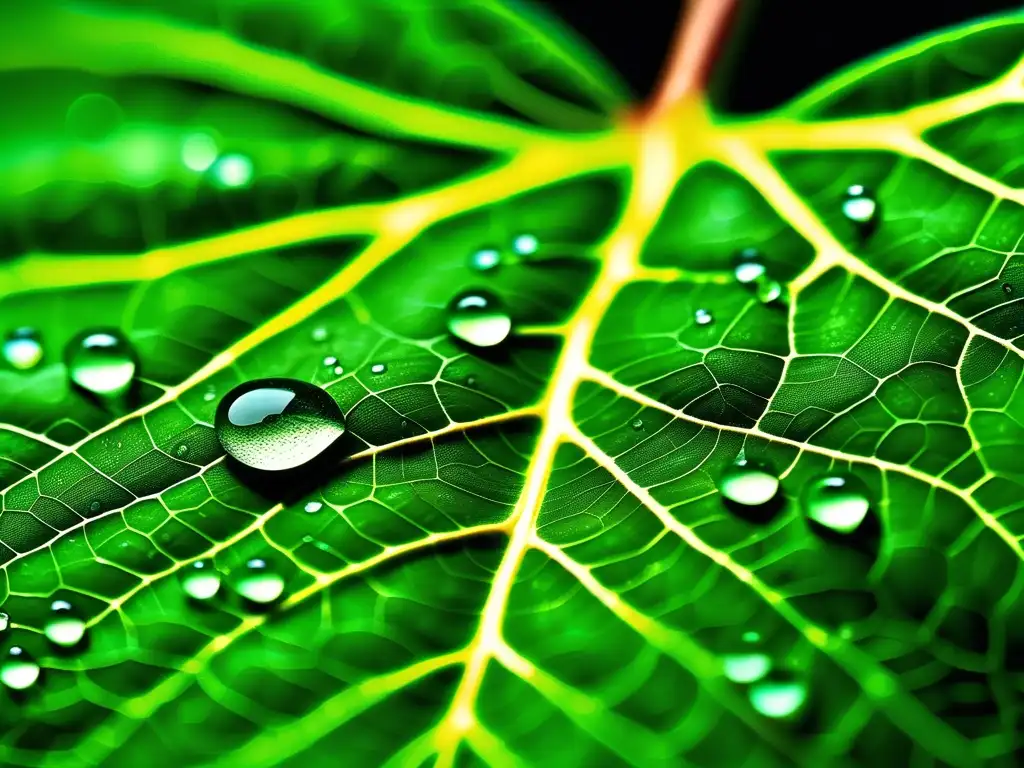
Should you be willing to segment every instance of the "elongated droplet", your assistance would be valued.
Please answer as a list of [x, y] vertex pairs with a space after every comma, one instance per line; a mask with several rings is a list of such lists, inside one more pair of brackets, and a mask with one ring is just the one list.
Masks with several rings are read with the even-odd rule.
[[477, 271], [487, 271], [496, 268], [500, 263], [500, 254], [498, 250], [491, 248], [486, 248], [479, 250], [472, 254], [470, 261], [470, 266]]
[[326, 356], [323, 360], [323, 365], [330, 368], [338, 364], [337, 358], [334, 356]]
[[771, 669], [771, 660], [767, 655], [760, 653], [749, 653], [747, 654], [732, 654], [724, 656], [723, 660], [725, 676], [731, 681], [739, 683], [750, 683], [762, 679]]
[[216, 434], [226, 452], [241, 463], [255, 469], [272, 471], [293, 469], [305, 465], [320, 455], [346, 431], [344, 417], [336, 401], [322, 389], [311, 384], [293, 379], [274, 378], [253, 381], [239, 386], [228, 393], [219, 404], [215, 417]]
[[18, 646], [12, 646], [8, 650], [0, 663], [0, 681], [7, 687], [14, 690], [26, 690], [36, 683], [40, 675], [40, 667], [26, 650]]
[[756, 710], [767, 717], [778, 718], [785, 718], [797, 712], [807, 699], [807, 689], [805, 685], [797, 681], [776, 681], [766, 680], [754, 684], [749, 690], [749, 698], [752, 705]]
[[233, 581], [234, 590], [244, 598], [254, 603], [263, 604], [271, 603], [282, 594], [284, 587], [284, 579], [264, 560], [257, 557], [248, 561]]
[[874, 197], [863, 185], [856, 184], [848, 187], [842, 206], [842, 210], [845, 217], [862, 228], [875, 222], [878, 212], [878, 206], [877, 201]]
[[384, 363], [376, 363], [372, 364], [370, 370], [372, 374], [377, 375], [384, 374], [387, 370], [387, 365]]
[[747, 247], [734, 256], [734, 274], [738, 282], [745, 284], [753, 283], [765, 275], [766, 269], [762, 255], [757, 249]]
[[779, 488], [779, 479], [765, 467], [745, 459], [740, 459], [724, 472], [719, 484], [719, 490], [727, 500], [743, 506], [754, 507], [766, 504], [776, 496]]
[[104, 398], [115, 398], [123, 394], [130, 388], [137, 366], [134, 352], [126, 338], [115, 328], [82, 333], [69, 343], [66, 353], [66, 362], [71, 380], [82, 389]]
[[509, 337], [512, 328], [511, 317], [502, 309], [499, 298], [485, 291], [473, 291], [461, 295], [452, 302], [448, 311], [448, 329], [457, 338], [476, 347], [484, 348], [496, 346]]
[[310, 501], [305, 504], [304, 508], [305, 512], [312, 514], [319, 512], [322, 508], [322, 503], [318, 501]]
[[53, 644], [63, 647], [72, 647], [79, 643], [85, 634], [86, 626], [85, 622], [71, 604], [63, 600], [55, 600], [51, 606], [51, 611], [44, 626], [44, 634]]
[[41, 360], [43, 356], [43, 348], [38, 334], [33, 328], [19, 328], [9, 334], [5, 339], [3, 347], [3, 355], [5, 360], [14, 368], [18, 370], [28, 370], [35, 367]]
[[222, 579], [221, 575], [208, 561], [195, 561], [181, 571], [181, 580], [182, 588], [189, 597], [198, 601], [204, 601], [212, 599], [220, 590]]
[[533, 255], [538, 251], [539, 243], [537, 237], [531, 234], [523, 234], [516, 237], [513, 242], [513, 248], [516, 253], [520, 255]]
[[695, 312], [695, 321], [697, 325], [705, 326], [711, 324], [715, 318], [705, 309], [697, 309]]
[[863, 482], [852, 475], [836, 474], [816, 478], [807, 484], [802, 495], [802, 502], [806, 515], [812, 520], [829, 529], [839, 533], [850, 533], [857, 529], [865, 518], [870, 508], [870, 503], [867, 489]]

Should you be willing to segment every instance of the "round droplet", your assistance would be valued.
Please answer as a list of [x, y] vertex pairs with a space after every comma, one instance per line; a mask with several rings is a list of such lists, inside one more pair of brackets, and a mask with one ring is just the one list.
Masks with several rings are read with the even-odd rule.
[[382, 374], [386, 372], [387, 368], [386, 364], [382, 363], [376, 363], [371, 365], [370, 370], [372, 374], [377, 375]]
[[253, 603], [268, 604], [279, 598], [284, 589], [284, 579], [264, 559], [256, 558], [248, 561], [233, 581], [234, 588], [239, 595]]
[[98, 513], [101, 509], [102, 506], [100, 501], [96, 500], [91, 502], [89, 507], [89, 511], [94, 514]]
[[189, 446], [186, 444], [179, 444], [175, 450], [175, 454], [178, 458], [182, 458], [186, 457], [189, 452]]
[[711, 324], [715, 318], [706, 310], [701, 308], [696, 310], [694, 318], [697, 325], [705, 326]]
[[336, 365], [333, 370], [334, 375], [339, 376], [343, 375], [344, 371], [344, 367], [340, 365]]
[[217, 158], [218, 148], [215, 139], [207, 133], [194, 133], [186, 137], [182, 146], [182, 161], [188, 169], [198, 172], [204, 172], [210, 168]]
[[9, 648], [0, 665], [0, 681], [9, 688], [15, 690], [26, 690], [36, 683], [40, 675], [40, 667], [27, 651], [17, 645]]
[[198, 601], [205, 601], [214, 597], [219, 591], [222, 581], [221, 575], [210, 563], [203, 561], [196, 561], [183, 569], [181, 576], [182, 588], [189, 597]]
[[761, 253], [755, 248], [745, 248], [734, 257], [734, 275], [738, 282], [745, 284], [753, 283], [766, 274], [766, 268]]
[[338, 361], [335, 356], [328, 356], [323, 359], [324, 366], [328, 367], [332, 367], [336, 365]]
[[72, 647], [79, 643], [85, 634], [86, 626], [85, 622], [67, 601], [57, 600], [52, 603], [50, 614], [44, 626], [44, 634], [53, 644], [63, 647]]
[[306, 503], [304, 507], [304, 511], [311, 514], [318, 512], [322, 509], [323, 505], [320, 501], [311, 501]]
[[4, 631], [8, 629], [10, 623], [10, 619], [9, 615], [5, 612], [0, 612], [0, 632]]
[[758, 298], [761, 302], [766, 304], [778, 300], [781, 295], [783, 290], [781, 283], [773, 279], [765, 278], [757, 282], [757, 294]]
[[68, 132], [75, 138], [87, 141], [99, 141], [105, 139], [118, 128], [123, 119], [122, 110], [116, 101], [103, 93], [89, 93], [79, 97], [69, 106], [66, 118]]
[[719, 489], [725, 499], [740, 505], [750, 507], [756, 507], [770, 502], [779, 491], [779, 479], [766, 468], [741, 458], [725, 471], [719, 483]]
[[1003, 292], [1008, 295], [1014, 293], [1014, 287], [1009, 283], [1004, 283], [1000, 286]]
[[252, 381], [236, 387], [221, 400], [215, 415], [215, 428], [218, 439], [226, 452], [239, 462], [255, 469], [272, 471], [293, 469], [306, 464], [320, 455], [342, 435], [345, 429], [344, 417], [336, 401], [322, 389], [311, 384], [293, 379], [276, 378]]
[[535, 254], [539, 247], [539, 242], [536, 236], [529, 234], [523, 234], [516, 237], [513, 242], [513, 249], [517, 254], [525, 256]]
[[768, 717], [777, 718], [785, 718], [797, 712], [807, 699], [807, 687], [798, 681], [768, 681], [756, 682], [749, 690], [749, 699], [753, 707], [760, 713]]
[[82, 389], [103, 398], [114, 398], [123, 394], [130, 388], [137, 366], [134, 352], [129, 343], [117, 329], [83, 332], [69, 343], [66, 354], [66, 362], [71, 380]]
[[851, 221], [861, 226], [873, 223], [878, 213], [878, 205], [876, 199], [863, 185], [857, 184], [848, 187], [842, 206], [843, 215]]
[[238, 154], [229, 154], [221, 157], [213, 167], [213, 172], [218, 182], [225, 187], [234, 188], [244, 186], [251, 181], [253, 174], [253, 165], [251, 159], [244, 155]]
[[644, 422], [639, 418], [635, 418], [631, 423], [632, 428], [637, 431], [642, 430], [644, 426]]
[[500, 253], [496, 249], [490, 248], [486, 248], [477, 251], [470, 256], [470, 264], [472, 268], [478, 271], [487, 271], [493, 269], [499, 265], [500, 261]]
[[802, 496], [803, 507], [808, 518], [833, 531], [840, 533], [851, 533], [863, 522], [870, 508], [870, 503], [867, 489], [861, 480], [851, 475], [835, 474], [817, 478], [811, 481], [805, 486]]
[[317, 342], [321, 342], [325, 341], [328, 337], [328, 332], [326, 328], [322, 327], [314, 328], [311, 335], [313, 340]]
[[475, 291], [460, 295], [450, 304], [448, 312], [448, 330], [457, 338], [476, 347], [484, 348], [496, 346], [507, 339], [511, 332], [512, 326], [510, 315], [503, 310], [497, 297], [485, 291]]
[[14, 368], [18, 370], [28, 370], [35, 367], [41, 360], [43, 356], [43, 350], [39, 335], [33, 328], [20, 328], [9, 333], [5, 339], [3, 347], [3, 355], [6, 361]]
[[729, 680], [739, 683], [750, 683], [762, 679], [771, 669], [771, 660], [767, 655], [760, 653], [750, 653], [746, 654], [730, 654], [723, 657], [724, 673]]

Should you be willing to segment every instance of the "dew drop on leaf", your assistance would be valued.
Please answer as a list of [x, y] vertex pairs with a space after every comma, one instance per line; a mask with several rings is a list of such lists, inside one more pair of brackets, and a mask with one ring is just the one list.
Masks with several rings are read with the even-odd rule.
[[644, 422], [639, 418], [637, 418], [632, 421], [631, 425], [634, 430], [638, 431], [642, 430], [644, 426]]
[[12, 646], [7, 651], [0, 665], [0, 681], [7, 687], [14, 690], [26, 690], [36, 683], [40, 675], [40, 667], [27, 651], [19, 646]]
[[219, 591], [222, 581], [220, 573], [209, 563], [205, 561], [195, 561], [182, 570], [180, 579], [182, 588], [189, 597], [198, 601], [205, 601], [214, 597]]
[[747, 247], [734, 256], [734, 275], [737, 281], [743, 284], [751, 284], [758, 280], [766, 274], [766, 268], [761, 253], [756, 249]]
[[332, 367], [336, 365], [338, 361], [335, 356], [328, 356], [323, 359], [323, 365], [326, 367]]
[[696, 310], [695, 313], [694, 318], [697, 325], [705, 326], [711, 324], [714, 320], [713, 316], [706, 310], [701, 308]]
[[311, 501], [306, 503], [304, 507], [304, 511], [311, 514], [319, 512], [322, 508], [322, 503], [318, 501]]
[[3, 350], [4, 359], [14, 368], [18, 370], [28, 370], [35, 367], [41, 360], [43, 356], [43, 350], [40, 338], [37, 332], [31, 328], [18, 328], [7, 335], [4, 341]]
[[513, 250], [518, 254], [524, 256], [532, 255], [536, 253], [539, 247], [539, 242], [536, 236], [529, 234], [521, 234], [514, 239], [513, 244]]
[[798, 681], [765, 680], [754, 684], [749, 690], [748, 694], [751, 705], [760, 713], [768, 717], [777, 718], [785, 718], [797, 712], [807, 699], [807, 689], [805, 685]]
[[344, 370], [343, 366], [339, 365], [336, 365], [333, 370], [334, 375], [339, 376], [343, 375], [344, 374]]
[[283, 378], [253, 380], [234, 388], [220, 401], [215, 416], [215, 430], [222, 447], [233, 458], [251, 468], [268, 471], [287, 470], [303, 466], [320, 455], [346, 431], [344, 417], [336, 401], [322, 389], [306, 382]]
[[863, 185], [855, 184], [847, 188], [842, 206], [842, 210], [845, 217], [861, 227], [869, 226], [875, 222], [878, 212], [878, 203], [872, 194]]
[[764, 653], [747, 653], [745, 654], [728, 654], [723, 657], [724, 674], [730, 681], [740, 683], [751, 683], [762, 679], [771, 669], [771, 659]]
[[284, 579], [264, 559], [255, 558], [248, 561], [242, 569], [234, 576], [232, 583], [235, 591], [245, 599], [258, 604], [268, 604], [280, 597], [284, 588]]
[[386, 372], [387, 368], [386, 364], [382, 363], [376, 363], [371, 366], [370, 370], [372, 374], [377, 375], [382, 374]]
[[782, 293], [782, 285], [777, 281], [769, 278], [765, 278], [758, 281], [757, 286], [757, 295], [759, 300], [763, 303], [767, 304], [778, 300]]
[[325, 341], [328, 337], [328, 333], [326, 328], [322, 327], [314, 328], [311, 334], [313, 341], [317, 342], [321, 342]]
[[1000, 286], [1003, 292], [1008, 295], [1014, 293], [1014, 287], [1009, 283], [1004, 283]]
[[99, 500], [97, 500], [90, 503], [89, 509], [91, 513], [95, 514], [100, 511], [102, 506]]
[[496, 249], [490, 248], [485, 248], [477, 251], [472, 254], [470, 258], [470, 265], [474, 270], [481, 271], [486, 271], [496, 268], [500, 263], [500, 254]]
[[724, 472], [719, 483], [719, 489], [725, 499], [745, 507], [754, 507], [766, 504], [775, 497], [779, 489], [779, 479], [765, 467], [741, 458]]
[[9, 627], [10, 619], [9, 615], [5, 612], [0, 612], [0, 632], [5, 631]]
[[69, 602], [62, 600], [57, 600], [52, 603], [50, 613], [44, 625], [43, 631], [48, 640], [54, 644], [63, 647], [72, 647], [79, 643], [85, 634], [86, 626], [85, 622]]
[[185, 444], [179, 444], [175, 450], [175, 454], [178, 458], [182, 458], [186, 457], [189, 451], [189, 446]]
[[853, 476], [838, 474], [834, 474], [813, 479], [806, 485], [802, 494], [802, 504], [808, 518], [825, 527], [838, 533], [850, 533], [857, 529], [871, 508], [867, 490], [862, 481]]
[[203, 401], [210, 402], [216, 399], [216, 390], [212, 387], [208, 387], [203, 396]]
[[109, 329], [100, 331], [91, 331], [80, 334], [69, 343], [66, 353], [66, 362], [71, 380], [81, 388], [95, 395], [105, 398], [115, 398], [125, 393], [131, 385], [137, 366], [134, 352], [126, 338], [117, 330]]
[[472, 291], [456, 297], [448, 308], [448, 328], [453, 336], [475, 347], [483, 348], [496, 346], [508, 338], [512, 327], [511, 319], [507, 312], [502, 309], [499, 298], [485, 291]]

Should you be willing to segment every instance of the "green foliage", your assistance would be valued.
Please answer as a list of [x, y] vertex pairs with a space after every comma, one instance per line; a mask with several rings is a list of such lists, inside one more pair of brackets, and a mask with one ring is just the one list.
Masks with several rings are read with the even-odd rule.
[[[714, 115], [694, 96], [643, 122], [622, 120], [624, 99], [613, 75], [535, 11], [497, 0], [289, 1], [12, 3], [0, 10], [0, 89], [7, 108], [0, 154], [1, 328], [34, 327], [43, 359], [0, 369], [0, 559], [3, 565], [0, 766], [22, 766], [652, 766], [1015, 765], [1024, 655], [1022, 397], [1024, 194], [1016, 155], [1024, 125], [1024, 17], [995, 18], [914, 44], [843, 73], [775, 113], [742, 122]], [[251, 472], [226, 457], [212, 427], [220, 398], [239, 384], [271, 376], [320, 385], [346, 414], [338, 455], [287, 479]], [[138, 361], [132, 391], [106, 398], [72, 383], [66, 349], [92, 330], [121, 329]], [[452, 303], [464, 295], [487, 297], [488, 341], [512, 318], [512, 336], [490, 349]]]

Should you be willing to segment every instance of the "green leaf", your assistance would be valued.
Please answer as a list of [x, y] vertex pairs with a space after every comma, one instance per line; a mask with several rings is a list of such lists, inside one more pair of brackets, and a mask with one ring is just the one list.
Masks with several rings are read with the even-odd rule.
[[[534, 10], [498, 0], [201, 2], [14, 3], [0, 11], [0, 81], [7, 108], [0, 151], [0, 312], [5, 330], [31, 325], [43, 345], [39, 365], [0, 369], [0, 558], [5, 576], [0, 681], [26, 680], [26, 653], [42, 667], [38, 682], [2, 695], [2, 766], [783, 766], [1015, 764], [1024, 630], [1022, 520], [1022, 188], [1016, 154], [1024, 124], [1024, 16], [997, 17], [920, 41], [842, 73], [774, 113], [743, 121], [713, 114], [694, 96], [644, 120], [625, 119], [620, 86], [596, 59]], [[257, 477], [225, 456], [212, 428], [218, 401], [237, 384], [264, 377], [294, 377], [324, 387], [347, 417], [342, 456], [296, 478]], [[102, 401], [70, 383], [65, 350], [84, 330], [119, 328], [133, 346], [139, 373], [127, 397]], [[495, 350], [476, 350], [448, 335], [448, 305], [470, 289], [495, 294], [514, 321], [513, 337]], [[260, 609], [236, 592], [254, 558], [285, 583], [281, 599]], [[82, 644], [54, 644], [53, 601], [66, 600], [87, 625]], [[212, 599], [192, 600], [181, 583], [199, 564], [223, 580]]]

